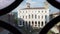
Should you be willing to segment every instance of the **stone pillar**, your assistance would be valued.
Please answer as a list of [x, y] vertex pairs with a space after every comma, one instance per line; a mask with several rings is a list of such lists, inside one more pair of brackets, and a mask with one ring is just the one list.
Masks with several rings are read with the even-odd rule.
[[40, 29], [42, 27], [41, 24], [41, 20], [40, 23]]
[[35, 20], [34, 22], [34, 28], [35, 26]]
[[45, 21], [43, 21], [43, 28], [45, 25]]
[[32, 21], [30, 21], [31, 27], [32, 25]]

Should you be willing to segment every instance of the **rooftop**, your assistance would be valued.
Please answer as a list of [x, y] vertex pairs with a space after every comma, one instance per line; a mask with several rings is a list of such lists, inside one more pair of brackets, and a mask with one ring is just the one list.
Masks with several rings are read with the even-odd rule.
[[51, 14], [52, 15], [59, 15], [60, 13], [60, 12], [55, 13]]
[[29, 7], [31, 8], [25, 8], [21, 10], [32, 9], [45, 9], [45, 7]]

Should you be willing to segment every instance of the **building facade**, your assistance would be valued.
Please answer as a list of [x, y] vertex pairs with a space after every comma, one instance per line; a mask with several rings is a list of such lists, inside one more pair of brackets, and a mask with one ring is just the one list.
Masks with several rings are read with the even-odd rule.
[[22, 27], [22, 26], [26, 25], [24, 26], [32, 26], [34, 29], [34, 27], [38, 28], [42, 28], [47, 24], [45, 23], [49, 22], [49, 9], [47, 9], [44, 7], [33, 7], [35, 8], [30, 7], [30, 5], [31, 4], [27, 3], [27, 7], [23, 9], [18, 10], [18, 18], [22, 19], [22, 22], [20, 19], [18, 22], [18, 26]]

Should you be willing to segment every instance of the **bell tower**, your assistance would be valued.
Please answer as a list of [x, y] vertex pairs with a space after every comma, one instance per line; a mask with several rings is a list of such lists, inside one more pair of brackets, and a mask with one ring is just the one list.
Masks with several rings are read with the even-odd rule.
[[26, 3], [26, 8], [30, 8], [30, 3]]
[[45, 6], [44, 5], [45, 9], [48, 9], [49, 7], [49, 5], [47, 1], [44, 2]]

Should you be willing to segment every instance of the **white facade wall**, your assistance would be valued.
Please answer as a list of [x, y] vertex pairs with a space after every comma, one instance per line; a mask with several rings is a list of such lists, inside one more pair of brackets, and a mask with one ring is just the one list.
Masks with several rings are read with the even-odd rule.
[[[23, 20], [28, 22], [28, 25], [30, 20], [30, 25], [34, 27], [36, 27], [43, 28], [41, 27], [45, 26], [46, 23], [44, 22], [47, 21], [48, 23], [49, 19], [49, 9], [26, 9], [22, 10], [18, 10], [18, 18], [22, 18]], [[38, 20], [40, 23], [40, 25], [38, 27]], [[32, 20], [34, 23], [32, 25]], [[37, 23], [37, 24], [35, 24], [35, 20]], [[29, 17], [30, 14], [30, 19]], [[43, 21], [43, 26], [42, 24]], [[32, 17], [32, 15], [33, 15], [33, 16]], [[46, 16], [48, 17], [45, 17]], [[36, 18], [35, 19], [35, 17], [36, 17]], [[22, 25], [23, 27], [23, 24]]]

